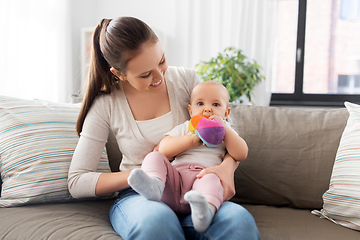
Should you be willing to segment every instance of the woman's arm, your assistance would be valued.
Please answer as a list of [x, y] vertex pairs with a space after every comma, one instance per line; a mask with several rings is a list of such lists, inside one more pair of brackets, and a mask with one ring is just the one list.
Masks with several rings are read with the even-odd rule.
[[235, 190], [234, 177], [234, 173], [237, 168], [238, 167], [240, 162], [239, 161], [235, 161], [229, 154], [226, 154], [224, 158], [222, 163], [220, 165], [203, 169], [197, 176], [197, 178], [201, 178], [203, 176], [208, 173], [213, 173], [217, 175], [220, 179], [223, 187], [224, 189], [224, 201], [228, 201], [229, 200], [234, 196], [236, 192]]
[[162, 139], [159, 145], [159, 151], [165, 155], [168, 159], [170, 159], [182, 152], [190, 148], [197, 146], [201, 144], [201, 141], [199, 137], [195, 134], [190, 134], [192, 135], [186, 135], [177, 137], [167, 136]]
[[127, 188], [130, 187], [127, 181], [127, 179], [131, 171], [132, 170], [128, 170], [128, 171], [109, 173], [102, 173], [99, 177], [96, 185], [95, 192], [96, 196], [101, 196], [110, 194]]
[[98, 165], [105, 146], [105, 143], [81, 136], [79, 140], [70, 165], [68, 176], [68, 187], [69, 191], [74, 198], [92, 197], [110, 194], [128, 187], [127, 178], [129, 172], [103, 173], [97, 171]]

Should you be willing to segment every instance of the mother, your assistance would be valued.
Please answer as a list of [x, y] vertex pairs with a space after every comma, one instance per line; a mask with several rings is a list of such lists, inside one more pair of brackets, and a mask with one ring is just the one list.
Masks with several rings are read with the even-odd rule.
[[[139, 195], [128, 186], [127, 179], [131, 170], [140, 167], [144, 156], [154, 150], [164, 134], [174, 127], [189, 118], [187, 108], [192, 88], [200, 81], [193, 70], [173, 67], [168, 67], [164, 53], [156, 35], [148, 25], [138, 19], [130, 17], [123, 17], [115, 19], [103, 19], [96, 28], [93, 35], [93, 45], [88, 87], [86, 92], [76, 127], [80, 137], [70, 166], [68, 184], [70, 193], [76, 198], [106, 195], [118, 191], [118, 197], [110, 211], [110, 221], [116, 232], [125, 239], [259, 239], [259, 234], [255, 223], [250, 213], [235, 203], [225, 202], [216, 214], [212, 224], [206, 232], [200, 234], [194, 230], [190, 216], [177, 216], [165, 203], [150, 201]], [[111, 173], [100, 173], [96, 172], [100, 157], [110, 133], [114, 134], [123, 156], [119, 172]], [[238, 164], [228, 154], [220, 166], [203, 170], [202, 175], [212, 171], [219, 176], [224, 186], [225, 194], [224, 199], [229, 200], [234, 194], [233, 175]]]

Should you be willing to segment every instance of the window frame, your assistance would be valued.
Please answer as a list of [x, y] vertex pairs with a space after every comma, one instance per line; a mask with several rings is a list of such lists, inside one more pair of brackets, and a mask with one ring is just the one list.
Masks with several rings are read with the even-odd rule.
[[270, 105], [286, 105], [319, 106], [343, 106], [345, 101], [347, 101], [360, 104], [360, 94], [311, 94], [303, 92], [303, 83], [304, 61], [305, 44], [306, 24], [306, 18], [307, 0], [299, 0], [298, 15], [297, 38], [296, 49], [296, 53], [295, 80], [294, 93], [272, 93]]

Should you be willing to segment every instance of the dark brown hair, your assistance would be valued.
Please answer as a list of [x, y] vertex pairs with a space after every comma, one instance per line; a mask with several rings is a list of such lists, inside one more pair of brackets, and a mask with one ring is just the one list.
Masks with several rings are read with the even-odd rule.
[[118, 83], [109, 68], [113, 67], [124, 75], [126, 75], [126, 69], [128, 62], [138, 54], [140, 53], [143, 45], [148, 42], [157, 42], [158, 38], [151, 28], [147, 24], [140, 20], [132, 17], [121, 17], [114, 19], [102, 19], [93, 32], [92, 50], [90, 64], [90, 68], [87, 87], [76, 126], [77, 134], [81, 133], [84, 121], [92, 103], [96, 96], [101, 93], [110, 94], [112, 91], [113, 87], [119, 88]]

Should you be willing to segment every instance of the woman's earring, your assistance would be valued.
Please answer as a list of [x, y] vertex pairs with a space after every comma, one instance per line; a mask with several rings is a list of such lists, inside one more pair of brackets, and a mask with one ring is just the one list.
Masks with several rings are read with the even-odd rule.
[[117, 82], [118, 84], [120, 80], [118, 76], [114, 75], [113, 76], [114, 80], [113, 78], [113, 83], [117, 84]]

